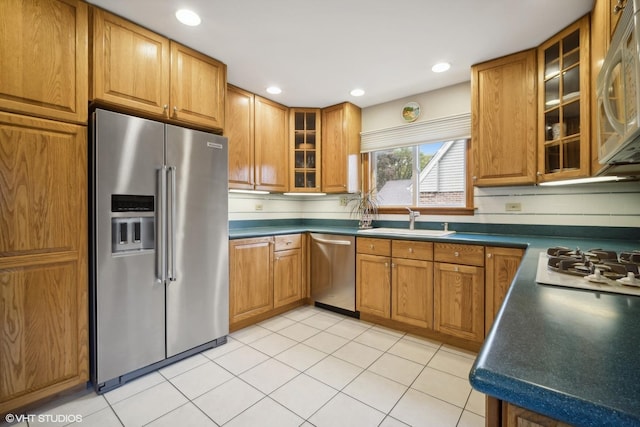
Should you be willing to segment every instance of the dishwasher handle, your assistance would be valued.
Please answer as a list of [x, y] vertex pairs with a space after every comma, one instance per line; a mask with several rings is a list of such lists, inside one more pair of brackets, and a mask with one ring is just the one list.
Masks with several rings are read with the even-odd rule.
[[312, 236], [313, 240], [319, 243], [331, 245], [350, 246], [352, 243], [348, 240], [333, 240], [318, 238], [319, 237]]

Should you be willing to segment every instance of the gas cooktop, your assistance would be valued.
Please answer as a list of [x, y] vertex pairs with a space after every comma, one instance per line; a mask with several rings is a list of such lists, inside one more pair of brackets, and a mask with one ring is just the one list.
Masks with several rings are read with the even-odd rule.
[[536, 278], [536, 282], [542, 284], [584, 289], [631, 295], [640, 295], [640, 251], [621, 252], [599, 249], [582, 250], [563, 247], [554, 247], [540, 253]]

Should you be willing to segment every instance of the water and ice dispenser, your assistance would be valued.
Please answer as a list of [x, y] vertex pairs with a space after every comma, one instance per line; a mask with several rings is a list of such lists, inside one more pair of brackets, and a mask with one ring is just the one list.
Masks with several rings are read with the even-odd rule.
[[112, 238], [112, 253], [117, 254], [153, 249], [155, 248], [155, 209], [154, 196], [130, 195], [112, 195], [111, 200], [111, 212], [120, 214], [111, 218]]

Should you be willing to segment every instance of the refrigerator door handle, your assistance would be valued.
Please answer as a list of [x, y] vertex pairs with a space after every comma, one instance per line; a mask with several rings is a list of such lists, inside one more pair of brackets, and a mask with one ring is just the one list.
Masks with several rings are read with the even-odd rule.
[[175, 235], [176, 236], [175, 228], [176, 210], [176, 167], [172, 166], [168, 166], [168, 173], [171, 196], [168, 199], [168, 205], [167, 209], [168, 219], [168, 237], [167, 241], [168, 251], [168, 261], [169, 265], [168, 278], [169, 281], [177, 281], [175, 265], [176, 265]]
[[156, 267], [157, 271], [156, 275], [159, 282], [164, 282], [166, 279], [167, 266], [166, 265], [166, 203], [167, 175], [166, 166], [163, 166], [158, 169], [158, 203], [156, 209], [157, 224], [156, 227], [157, 231], [156, 248]]

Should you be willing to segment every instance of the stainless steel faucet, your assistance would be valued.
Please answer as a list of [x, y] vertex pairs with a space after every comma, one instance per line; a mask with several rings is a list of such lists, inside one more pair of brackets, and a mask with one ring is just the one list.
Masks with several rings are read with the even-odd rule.
[[416, 211], [412, 211], [409, 207], [405, 208], [408, 210], [409, 214], [409, 228], [410, 230], [414, 230], [415, 224], [415, 218], [419, 216], [420, 216], [420, 212]]

